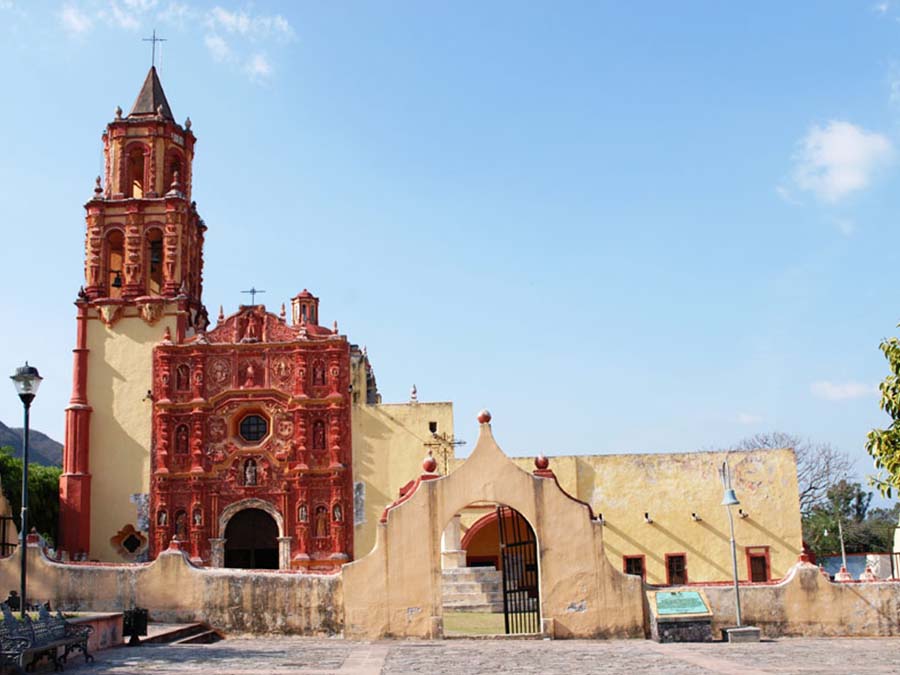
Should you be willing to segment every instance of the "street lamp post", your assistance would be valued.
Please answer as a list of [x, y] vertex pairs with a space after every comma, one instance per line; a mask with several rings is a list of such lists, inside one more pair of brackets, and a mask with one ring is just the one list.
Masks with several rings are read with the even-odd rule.
[[733, 517], [731, 510], [731, 506], [739, 505], [740, 503], [732, 486], [730, 472], [726, 459], [722, 464], [720, 471], [724, 493], [721, 504], [726, 507], [730, 529], [730, 540], [733, 569], [733, 578], [735, 595], [736, 617], [736, 627], [741, 628], [742, 624], [738, 571]]
[[18, 395], [24, 406], [24, 429], [23, 450], [21, 522], [20, 543], [21, 569], [20, 602], [21, 615], [24, 620], [26, 612], [27, 545], [28, 521], [28, 463], [29, 441], [30, 407], [37, 393], [42, 379], [37, 369], [29, 365], [26, 360], [25, 365], [16, 369], [15, 374], [11, 376]]

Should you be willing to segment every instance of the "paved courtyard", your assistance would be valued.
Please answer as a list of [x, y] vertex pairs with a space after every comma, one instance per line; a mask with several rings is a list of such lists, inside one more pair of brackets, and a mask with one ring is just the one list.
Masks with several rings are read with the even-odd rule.
[[80, 675], [152, 675], [174, 673], [214, 673], [218, 675], [289, 675], [378, 675], [383, 674], [472, 675], [492, 673], [643, 673], [756, 675], [766, 673], [816, 673], [867, 674], [900, 672], [900, 638], [781, 639], [752, 645], [696, 644], [662, 645], [642, 640], [589, 641], [499, 640], [474, 640], [353, 642], [336, 639], [243, 637], [205, 645], [123, 647], [98, 653], [94, 664], [83, 665], [79, 656], [65, 670]]

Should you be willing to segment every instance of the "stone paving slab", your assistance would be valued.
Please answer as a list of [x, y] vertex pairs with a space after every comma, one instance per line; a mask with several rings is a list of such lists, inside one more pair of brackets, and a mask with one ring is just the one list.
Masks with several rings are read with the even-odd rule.
[[351, 642], [333, 638], [263, 637], [239, 637], [208, 645], [149, 645], [131, 648], [123, 647], [97, 653], [95, 663], [85, 665], [75, 656], [65, 672], [83, 675], [167, 675], [173, 673], [213, 673], [220, 675], [377, 675], [413, 674], [442, 675], [471, 675], [504, 673], [545, 674], [619, 673], [761, 675], [772, 673], [871, 675], [900, 672], [900, 638], [781, 639], [753, 644], [700, 643], [694, 644], [661, 644], [644, 640], [587, 641], [583, 640], [476, 640]]

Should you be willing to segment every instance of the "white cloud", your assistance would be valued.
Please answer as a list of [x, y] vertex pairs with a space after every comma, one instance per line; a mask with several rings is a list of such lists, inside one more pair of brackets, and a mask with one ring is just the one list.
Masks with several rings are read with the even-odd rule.
[[822, 201], [833, 203], [868, 186], [877, 172], [889, 164], [893, 157], [893, 145], [886, 136], [867, 130], [845, 121], [831, 121], [824, 127], [814, 125], [800, 142], [798, 150], [794, 157], [794, 182], [799, 189], [811, 192]]
[[13, 0], [0, 0], [0, 10], [5, 10], [14, 8], [13, 7]]
[[763, 420], [763, 416], [756, 415], [749, 413], [739, 413], [737, 417], [738, 422], [743, 425], [753, 425], [761, 423]]
[[207, 35], [204, 41], [206, 47], [215, 61], [220, 62], [224, 61], [230, 57], [230, 50], [228, 45], [224, 39], [217, 35]]
[[890, 2], [886, 1], [882, 1], [884, 2], [879, 2], [875, 4], [872, 8], [876, 13], [883, 15], [887, 14], [890, 8]]
[[261, 39], [269, 37], [278, 37], [291, 40], [294, 36], [294, 32], [288, 21], [280, 15], [253, 15], [244, 11], [233, 12], [216, 5], [209, 13], [207, 20], [208, 26], [212, 29], [238, 34], [253, 39]]
[[811, 384], [810, 389], [811, 393], [818, 398], [833, 401], [841, 401], [862, 398], [873, 395], [877, 392], [876, 388], [866, 384], [852, 381], [843, 383], [827, 381], [819, 381]]
[[169, 2], [165, 9], [159, 12], [158, 17], [160, 21], [172, 24], [180, 28], [184, 27], [187, 20], [194, 18], [196, 14], [193, 9], [184, 3], [173, 1]]
[[93, 22], [91, 18], [80, 10], [75, 4], [65, 4], [61, 11], [59, 17], [64, 29], [71, 34], [75, 35], [79, 35], [83, 34], [91, 29]]
[[271, 74], [272, 70], [272, 66], [266, 57], [262, 54], [256, 54], [248, 61], [245, 70], [252, 80], [260, 80], [268, 78]]

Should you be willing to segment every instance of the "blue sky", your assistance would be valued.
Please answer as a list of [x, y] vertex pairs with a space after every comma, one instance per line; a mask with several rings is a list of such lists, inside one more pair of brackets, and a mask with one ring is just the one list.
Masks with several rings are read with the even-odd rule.
[[[35, 426], [61, 439], [70, 386], [75, 294], [82, 282], [83, 209], [101, 165], [100, 133], [118, 105], [128, 110], [150, 66], [146, 38], [154, 26], [164, 38], [160, 76], [176, 118], [191, 117], [198, 139], [193, 192], [208, 228], [204, 299], [214, 317], [220, 303], [232, 312], [254, 284], [272, 310], [305, 286], [322, 298], [322, 319], [369, 349], [385, 401], [405, 401], [414, 382], [422, 400], [453, 400], [458, 437], [474, 442], [478, 409], [491, 408], [499, 441], [510, 454], [687, 451], [725, 447], [754, 432], [777, 429], [833, 444], [854, 456], [861, 476], [872, 467], [863, 449], [866, 431], [888, 421], [878, 408], [877, 385], [888, 370], [877, 343], [898, 330], [898, 151], [900, 140], [900, 2], [550, 3], [490, 2], [303, 3], [141, 0], [0, 1], [0, 63], [4, 63], [0, 132], [0, 191], [7, 272], [0, 282], [7, 312], [0, 348], [7, 372], [28, 358], [47, 379], [33, 414]], [[0, 420], [18, 426], [21, 412], [11, 386], [0, 400]]]

